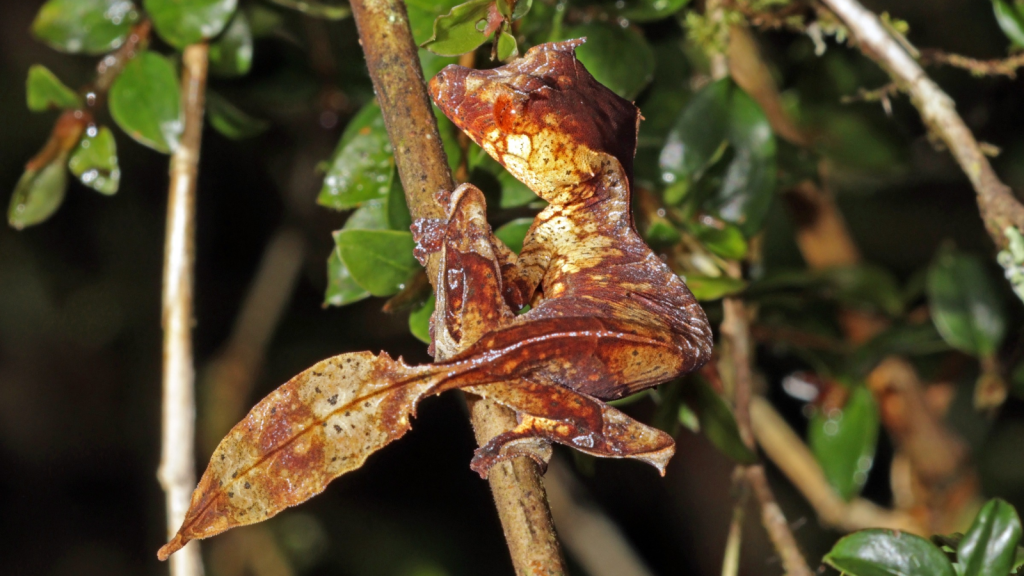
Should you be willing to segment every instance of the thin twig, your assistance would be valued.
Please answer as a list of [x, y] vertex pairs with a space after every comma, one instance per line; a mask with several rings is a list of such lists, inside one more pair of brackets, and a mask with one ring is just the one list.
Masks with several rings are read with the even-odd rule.
[[305, 245], [301, 232], [287, 224], [276, 232], [265, 249], [258, 269], [235, 321], [230, 338], [222, 350], [203, 372], [202, 387], [206, 391], [204, 402], [202, 443], [210, 453], [231, 427], [244, 415], [250, 393], [263, 365], [266, 348], [290, 300], [304, 260]]
[[588, 576], [653, 576], [621, 531], [609, 517], [590, 500], [583, 485], [574, 476], [569, 465], [561, 458], [553, 458], [545, 478], [552, 511], [559, 532], [569, 554], [581, 565]]
[[[732, 384], [737, 423], [744, 443], [752, 450], [755, 446], [754, 433], [751, 421], [752, 375], [750, 366], [751, 354], [749, 321], [745, 304], [740, 299], [728, 298], [723, 302], [724, 319], [720, 328], [731, 369]], [[781, 558], [787, 576], [811, 576], [812, 572], [798, 547], [783, 513], [776, 501], [766, 478], [763, 465], [758, 464], [741, 468], [742, 473], [760, 504], [762, 523]], [[737, 276], [738, 266], [731, 272]]]
[[722, 576], [738, 576], [740, 567], [740, 555], [742, 539], [742, 531], [746, 505], [749, 498], [749, 485], [742, 476], [742, 469], [737, 469], [738, 474], [734, 475], [734, 483], [738, 493], [734, 507], [723, 558], [722, 571]]
[[[351, 3], [370, 74], [380, 104], [411, 214], [415, 218], [443, 218], [444, 212], [434, 199], [436, 191], [453, 189], [454, 185], [423, 79], [416, 46], [413, 40], [405, 8], [400, 0], [358, 0]], [[547, 502], [547, 498], [537, 465], [526, 457], [494, 465], [490, 472], [489, 481], [517, 574], [554, 576], [566, 573]], [[514, 412], [489, 400], [471, 401], [471, 417], [478, 441], [485, 441], [517, 424]], [[427, 262], [428, 278], [434, 283], [437, 277], [438, 257], [434, 254]], [[442, 360], [444, 355], [439, 351], [437, 359]]]
[[[184, 128], [180, 143], [170, 161], [170, 179], [163, 279], [163, 308], [162, 319], [164, 338], [162, 454], [158, 477], [166, 495], [168, 536], [173, 536], [185, 517], [195, 483], [194, 453], [195, 433], [195, 398], [191, 332], [193, 317], [193, 305], [196, 184], [204, 113], [204, 101], [208, 62], [208, 45], [195, 43], [184, 50], [182, 73], [182, 100], [184, 112]], [[172, 576], [199, 576], [204, 573], [198, 543], [192, 542], [171, 558], [170, 569]]]
[[947, 53], [938, 49], [921, 49], [919, 61], [923, 66], [932, 66], [945, 65], [966, 70], [977, 76], [1005, 76], [1012, 79], [1016, 78], [1018, 69], [1024, 67], [1024, 51], [1003, 59], [978, 59], [962, 55]]
[[1024, 231], [1024, 206], [1015, 197], [1011, 189], [998, 178], [974, 136], [956, 111], [954, 101], [933, 81], [926, 74], [920, 65], [888, 31], [876, 15], [865, 8], [856, 0], [822, 0], [846, 26], [862, 52], [883, 67], [910, 96], [913, 104], [919, 111], [925, 124], [943, 140], [971, 182], [976, 192], [981, 216], [991, 237], [1001, 249], [1009, 244], [1004, 231], [1012, 226]]
[[887, 510], [861, 498], [848, 502], [842, 499], [829, 482], [814, 456], [802, 440], [764, 398], [754, 397], [751, 404], [751, 420], [755, 437], [767, 456], [790, 481], [816, 511], [823, 524], [844, 531], [852, 531], [867, 528], [883, 528], [896, 529], [927, 536], [922, 525], [908, 515]]

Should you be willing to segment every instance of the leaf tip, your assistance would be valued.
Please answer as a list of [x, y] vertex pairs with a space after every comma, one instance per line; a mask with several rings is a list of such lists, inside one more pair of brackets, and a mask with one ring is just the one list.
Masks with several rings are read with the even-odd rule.
[[161, 561], [166, 561], [170, 556], [172, 554], [183, 548], [190, 540], [186, 538], [179, 532], [172, 540], [160, 548], [157, 553], [157, 558]]

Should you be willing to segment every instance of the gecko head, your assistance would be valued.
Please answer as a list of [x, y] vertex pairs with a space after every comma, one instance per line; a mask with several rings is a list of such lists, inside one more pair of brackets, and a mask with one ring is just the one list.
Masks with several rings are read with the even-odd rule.
[[635, 106], [595, 80], [576, 58], [575, 50], [585, 39], [577, 39], [563, 42], [542, 44], [531, 49], [521, 58], [507, 65], [488, 70], [477, 70], [454, 65], [447, 66], [430, 81], [430, 90], [434, 101], [452, 121], [512, 174], [549, 202], [560, 204], [571, 202], [579, 193], [579, 185], [605, 171], [609, 156], [618, 159], [627, 175], [631, 176], [640, 113]]

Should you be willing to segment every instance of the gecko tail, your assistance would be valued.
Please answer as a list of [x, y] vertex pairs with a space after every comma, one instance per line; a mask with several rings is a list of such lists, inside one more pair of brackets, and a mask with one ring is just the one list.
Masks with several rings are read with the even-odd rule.
[[434, 365], [410, 366], [383, 353], [358, 352], [334, 356], [303, 371], [259, 402], [220, 442], [192, 497], [183, 522], [173, 539], [159, 550], [158, 556], [162, 561], [192, 540], [209, 537], [237, 526], [263, 521], [322, 492], [329, 482], [342, 474], [360, 467], [371, 454], [407, 433], [411, 419], [420, 400], [431, 392], [450, 370]]

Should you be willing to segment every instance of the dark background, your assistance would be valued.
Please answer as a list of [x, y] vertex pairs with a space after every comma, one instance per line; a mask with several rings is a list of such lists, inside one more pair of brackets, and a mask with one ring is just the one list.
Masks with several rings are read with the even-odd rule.
[[[167, 158], [140, 146], [115, 129], [122, 172], [121, 191], [108, 199], [72, 182], [65, 205], [45, 224], [19, 232], [0, 226], [0, 561], [3, 574], [162, 574], [167, 570], [154, 556], [164, 539], [163, 497], [155, 477], [160, 448], [160, 292]], [[307, 245], [302, 274], [272, 342], [251, 403], [315, 361], [340, 352], [383, 349], [417, 363], [429, 360], [422, 345], [408, 335], [405, 315], [380, 313], [381, 299], [371, 299], [346, 308], [321, 308], [331, 230], [339, 228], [346, 216], [313, 205], [319, 182], [312, 168], [331, 154], [345, 120], [371, 91], [361, 61], [338, 61], [332, 83], [352, 102], [340, 105], [341, 123], [322, 118], [321, 83], [306, 54], [309, 37], [260, 42], [256, 45], [254, 73], [245, 80], [214, 85], [225, 91], [253, 89], [252, 107], [276, 123], [261, 137], [237, 144], [208, 129], [204, 137], [199, 186], [195, 348], [199, 374], [224, 344], [269, 237], [285, 222], [302, 228]], [[467, 468], [474, 446], [461, 398], [450, 393], [422, 404], [413, 432], [328, 488], [325, 494], [256, 528], [277, 542], [287, 563], [298, 574], [427, 576], [512, 573], [500, 527], [486, 485]], [[875, 104], [838, 105], [838, 96], [885, 83], [884, 75], [859, 55], [832, 43], [825, 59], [812, 56], [809, 41], [783, 32], [760, 35], [784, 88], [799, 94], [807, 115], [838, 130], [867, 130], [876, 136], [852, 151], [848, 169], [837, 176], [841, 206], [867, 259], [907, 278], [927, 263], [942, 240], [952, 238], [960, 248], [991, 255], [968, 184], [951, 159], [929, 146], [914, 109], [897, 99], [892, 120]], [[656, 574], [718, 574], [731, 510], [730, 463], [701, 437], [683, 431], [666, 479], [638, 463], [600, 460], [582, 480]], [[94, 58], [60, 55], [32, 39], [27, 29], [41, 1], [7, 0], [0, 9], [0, 189], [12, 191], [25, 162], [45, 140], [55, 114], [32, 114], [25, 109], [24, 81], [29, 65], [42, 62], [73, 87], [90, 80]], [[1004, 148], [995, 168], [1017, 190], [1024, 186], [1024, 80], [977, 79], [953, 69], [934, 72], [980, 139]], [[866, 2], [910, 22], [912, 43], [980, 57], [1003, 57], [1007, 42], [996, 25], [989, 2], [976, 0]], [[991, 428], [964, 432], [976, 447], [987, 493], [1024, 505], [1024, 462], [1018, 462], [1024, 434], [1019, 401], [1012, 401]], [[819, 528], [812, 510], [775, 474], [780, 499], [813, 566], [837, 535]], [[751, 511], [744, 543], [744, 574], [774, 574], [782, 572]], [[786, 213], [777, 205], [769, 224], [767, 266], [799, 266]], [[356, 41], [351, 20], [299, 29], [324, 32], [338, 54]], [[885, 503], [885, 441], [866, 494]], [[762, 358], [772, 390], [788, 366]], [[799, 405], [773, 394], [800, 428]], [[207, 554], [231, 545], [227, 535], [203, 544]], [[642, 402], [626, 410], [640, 418], [650, 418], [651, 405]], [[200, 449], [200, 467], [209, 453]]]

